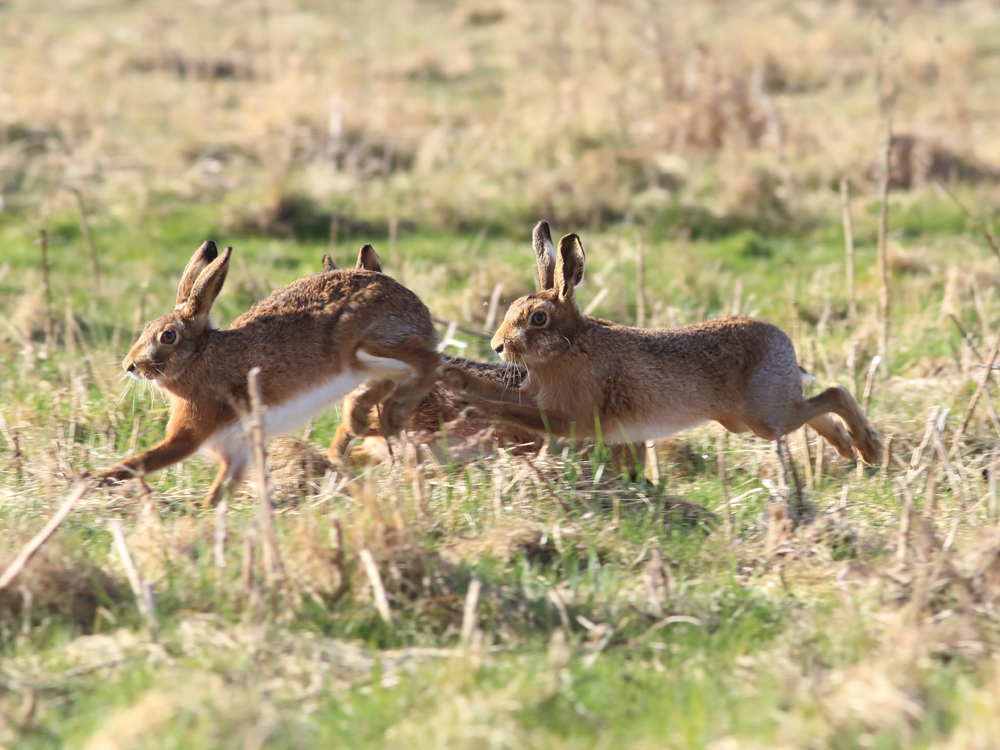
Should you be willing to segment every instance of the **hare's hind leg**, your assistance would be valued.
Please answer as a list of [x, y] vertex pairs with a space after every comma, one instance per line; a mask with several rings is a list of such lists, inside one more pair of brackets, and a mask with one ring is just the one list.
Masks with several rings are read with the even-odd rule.
[[843, 419], [850, 439], [866, 464], [873, 465], [878, 464], [882, 454], [882, 444], [877, 434], [854, 397], [843, 386], [833, 386], [814, 397], [802, 401], [787, 412], [784, 418], [779, 421], [783, 433], [787, 434], [808, 423], [833, 445], [842, 456], [846, 456], [844, 441], [832, 428], [837, 426], [828, 418], [819, 419], [829, 413], [834, 413]]
[[366, 383], [347, 396], [343, 403], [343, 416], [327, 453], [328, 458], [335, 463], [341, 463], [352, 440], [356, 437], [367, 437], [372, 433], [371, 416], [372, 408], [390, 394], [396, 383], [391, 380], [374, 380]]
[[382, 401], [381, 420], [382, 426], [389, 435], [394, 435], [402, 429], [414, 408], [432, 389], [438, 378], [437, 370], [441, 362], [440, 353], [422, 338], [413, 337], [404, 345], [391, 347], [367, 344], [359, 352], [359, 359], [371, 361], [375, 359], [392, 360], [401, 366], [406, 374], [402, 377], [392, 379], [396, 382], [395, 389]]

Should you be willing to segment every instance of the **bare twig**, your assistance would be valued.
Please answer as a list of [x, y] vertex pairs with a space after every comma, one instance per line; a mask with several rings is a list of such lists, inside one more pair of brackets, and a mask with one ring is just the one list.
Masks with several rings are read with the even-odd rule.
[[723, 431], [719, 437], [717, 446], [718, 458], [718, 470], [721, 485], [724, 504], [724, 530], [726, 541], [731, 540], [733, 535], [733, 523], [728, 482], [726, 459], [727, 441], [727, 432]]
[[368, 549], [361, 549], [358, 554], [363, 564], [373, 592], [375, 607], [383, 621], [390, 627], [394, 626], [385, 589], [377, 566], [371, 553]]
[[463, 617], [461, 629], [461, 641], [464, 645], [469, 643], [473, 632], [476, 626], [476, 621], [478, 604], [481, 587], [481, 582], [477, 579], [472, 579], [469, 585], [463, 611]]
[[643, 328], [646, 323], [646, 309], [645, 250], [641, 233], [637, 238], [637, 298], [636, 327]]
[[611, 290], [607, 287], [603, 287], [591, 301], [584, 310], [584, 315], [590, 315], [600, 304], [609, 293]]
[[225, 555], [225, 546], [227, 535], [226, 523], [227, 501], [224, 497], [217, 506], [214, 533], [214, 563], [217, 570], [220, 573], [224, 571], [226, 562]]
[[484, 325], [487, 330], [492, 330], [497, 318], [499, 304], [503, 289], [503, 283], [499, 282], [493, 288], [490, 298], [486, 317]]
[[483, 330], [464, 326], [432, 315], [432, 321], [436, 324], [449, 328], [454, 324], [454, 329], [462, 332], [488, 341], [492, 339], [493, 334]]
[[75, 505], [84, 495], [90, 487], [89, 481], [85, 479], [78, 482], [62, 505], [39, 532], [23, 547], [13, 561], [0, 576], [0, 592], [6, 589], [67, 517]]
[[74, 197], [78, 212], [81, 231], [87, 244], [91, 262], [92, 279], [96, 290], [100, 290], [100, 272], [97, 251], [91, 233], [84, 205], [81, 191], [77, 188], [68, 188]]
[[952, 449], [956, 452], [971, 419], [979, 400], [986, 389], [990, 380], [994, 364], [1000, 352], [1000, 330], [998, 330], [997, 336], [989, 359], [983, 379], [978, 385], [968, 408], [965, 418], [956, 434], [952, 444]]
[[988, 245], [995, 255], [1000, 259], [1000, 246], [991, 224], [980, 218], [973, 215], [970, 211], [938, 177], [934, 181], [935, 186], [954, 202], [963, 212], [966, 216], [979, 230], [983, 235]]
[[846, 177], [841, 179], [840, 187], [846, 263], [846, 274], [848, 301], [848, 321], [856, 320], [857, 312], [857, 306], [855, 282], [854, 240], [849, 193], [849, 185]]
[[268, 582], [272, 584], [283, 578], [284, 574], [274, 523], [270, 492], [269, 479], [266, 466], [266, 455], [263, 426], [263, 399], [260, 381], [260, 367], [254, 367], [248, 374], [248, 381], [251, 409], [249, 428], [254, 464], [254, 473], [258, 499], [258, 515], [262, 533], [263, 551], [263, 559]]
[[155, 608], [152, 596], [152, 587], [142, 581], [133, 561], [127, 545], [120, 520], [116, 518], [111, 518], [106, 521], [107, 526], [114, 540], [115, 547], [126, 573], [126, 577], [135, 596], [141, 613], [151, 626], [156, 626]]
[[872, 360], [868, 371], [863, 398], [863, 412], [867, 415], [869, 410], [874, 384], [875, 375], [877, 371], [882, 358], [877, 354]]
[[48, 260], [48, 238], [46, 228], [39, 229], [39, 238], [37, 241], [41, 249], [41, 259], [43, 288], [46, 306], [45, 331], [46, 346], [51, 346], [53, 339], [53, 333], [54, 325], [53, 318], [52, 297], [50, 279], [50, 272]]
[[[889, 25], [887, 17], [883, 14], [878, 64], [876, 74], [876, 92], [883, 129], [883, 135], [879, 151], [879, 192], [880, 208], [878, 224], [878, 260], [880, 284], [879, 306], [880, 326], [878, 345], [878, 353], [882, 358], [884, 372], [888, 375], [888, 346], [890, 330], [890, 316], [891, 298], [887, 252], [887, 226], [889, 207], [888, 199], [890, 178], [890, 161], [893, 126], [893, 107], [896, 96], [896, 86], [887, 49]], [[888, 79], [889, 90], [886, 89]]]

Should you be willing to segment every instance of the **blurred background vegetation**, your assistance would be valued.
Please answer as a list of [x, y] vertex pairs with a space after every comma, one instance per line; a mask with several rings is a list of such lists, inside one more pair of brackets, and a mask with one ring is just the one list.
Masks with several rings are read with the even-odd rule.
[[61, 210], [74, 210], [72, 189], [80, 190], [98, 221], [132, 221], [184, 201], [217, 206], [220, 232], [327, 238], [333, 220], [338, 236], [388, 234], [389, 226], [500, 232], [522, 237], [538, 217], [576, 231], [632, 222], [691, 239], [746, 229], [773, 235], [839, 216], [838, 181], [847, 176], [854, 191], [873, 200], [880, 124], [874, 82], [882, 55], [899, 92], [894, 107], [893, 189], [919, 193], [935, 180], [974, 186], [980, 205], [995, 205], [1000, 164], [1000, 8], [989, 2], [903, 2], [884, 7], [868, 2], [757, 0], [750, 2], [439, 0], [169, 2], [5, 0], [0, 6], [0, 181], [5, 211], [40, 221]]

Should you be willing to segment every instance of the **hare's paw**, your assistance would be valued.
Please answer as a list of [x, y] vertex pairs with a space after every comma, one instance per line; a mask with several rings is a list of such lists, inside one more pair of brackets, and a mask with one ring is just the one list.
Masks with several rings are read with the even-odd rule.
[[441, 382], [447, 387], [455, 391], [463, 391], [468, 387], [471, 381], [470, 374], [456, 365], [448, 364], [442, 367], [441, 372]]
[[870, 466], [875, 466], [881, 461], [883, 453], [883, 445], [881, 440], [872, 426], [866, 422], [854, 433], [851, 436], [855, 446], [860, 454], [863, 461]]

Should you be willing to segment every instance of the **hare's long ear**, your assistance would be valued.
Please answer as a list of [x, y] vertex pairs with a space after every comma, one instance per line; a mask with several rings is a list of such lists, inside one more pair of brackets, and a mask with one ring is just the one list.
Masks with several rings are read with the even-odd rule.
[[184, 318], [191, 334], [196, 335], [200, 334], [208, 324], [209, 313], [213, 304], [223, 285], [227, 275], [232, 248], [227, 246], [222, 254], [203, 270], [194, 283], [187, 300], [184, 312]]
[[198, 277], [205, 268], [217, 258], [218, 254], [216, 243], [207, 239], [193, 255], [183, 272], [178, 288], [175, 305], [179, 308], [186, 303], [195, 282]]
[[334, 262], [330, 254], [327, 253], [323, 255], [322, 262], [322, 267], [324, 272], [327, 272], [337, 270], [337, 267]]
[[382, 273], [382, 268], [380, 262], [380, 258], [371, 244], [365, 244], [360, 250], [356, 266], [357, 269], [372, 271]]
[[583, 281], [585, 269], [585, 255], [582, 243], [576, 234], [568, 234], [561, 239], [559, 245], [555, 273], [555, 289], [561, 299], [565, 300], [572, 299], [574, 295], [574, 288]]
[[551, 238], [550, 228], [547, 222], [543, 220], [538, 222], [533, 232], [533, 246], [536, 257], [537, 283], [538, 290], [548, 290], [554, 288], [554, 274], [556, 262], [556, 251]]

